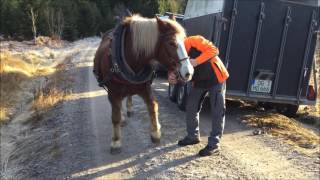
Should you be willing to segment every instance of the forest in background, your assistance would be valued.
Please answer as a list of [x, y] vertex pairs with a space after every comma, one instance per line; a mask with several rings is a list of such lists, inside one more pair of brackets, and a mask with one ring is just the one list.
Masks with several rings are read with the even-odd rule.
[[6, 38], [12, 38], [18, 40], [32, 39], [38, 36], [48, 36], [55, 39], [62, 39], [72, 41], [81, 38], [97, 35], [112, 28], [116, 22], [115, 18], [124, 8], [128, 8], [131, 12], [140, 14], [147, 17], [153, 17], [157, 13], [162, 14], [167, 11], [178, 13], [183, 13], [186, 5], [186, 0], [0, 0], [1, 18], [0, 35]]

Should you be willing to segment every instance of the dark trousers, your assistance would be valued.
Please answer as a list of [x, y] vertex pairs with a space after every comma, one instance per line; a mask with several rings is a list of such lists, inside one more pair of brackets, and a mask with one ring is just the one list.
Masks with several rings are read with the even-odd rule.
[[225, 122], [225, 84], [218, 84], [208, 88], [198, 88], [192, 87], [188, 97], [186, 109], [186, 119], [188, 138], [194, 139], [200, 137], [199, 126], [199, 115], [205, 96], [208, 92], [210, 97], [211, 111], [211, 115], [212, 127], [210, 135], [208, 138], [208, 145], [215, 146], [215, 145], [219, 146], [220, 140], [222, 136], [224, 128]]

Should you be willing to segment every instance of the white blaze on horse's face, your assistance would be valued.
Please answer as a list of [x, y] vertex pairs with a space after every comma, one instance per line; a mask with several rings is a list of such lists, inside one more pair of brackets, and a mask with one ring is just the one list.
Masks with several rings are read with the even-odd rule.
[[190, 81], [192, 78], [194, 71], [194, 69], [191, 63], [190, 64], [190, 60], [185, 48], [183, 40], [181, 40], [178, 36], [177, 39], [177, 43], [178, 49], [177, 47], [177, 52], [180, 62], [181, 65], [179, 71], [180, 74], [184, 81]]

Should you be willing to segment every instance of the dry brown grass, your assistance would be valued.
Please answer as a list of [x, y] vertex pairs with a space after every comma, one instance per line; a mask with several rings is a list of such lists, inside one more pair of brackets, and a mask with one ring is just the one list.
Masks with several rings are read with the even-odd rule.
[[[3, 122], [9, 118], [7, 116], [9, 108], [14, 107], [17, 102], [22, 101], [16, 96], [21, 92], [27, 90], [24, 86], [25, 83], [31, 82], [34, 78], [51, 74], [57, 69], [53, 66], [43, 66], [38, 63], [33, 63], [32, 58], [29, 63], [25, 61], [20, 57], [12, 55], [9, 51], [2, 51], [0, 54], [0, 94], [1, 92], [0, 99], [0, 108], [1, 110], [0, 121]], [[34, 61], [39, 61], [35, 59]]]
[[32, 104], [32, 108], [35, 112], [37, 117], [38, 116], [45, 112], [50, 108], [54, 106], [58, 103], [64, 100], [66, 100], [67, 94], [64, 92], [58, 89], [54, 88], [55, 89], [50, 89], [48, 92], [40, 91], [35, 98]]
[[313, 126], [319, 129], [320, 129], [320, 99], [318, 99], [318, 103], [314, 106], [300, 106], [300, 107], [297, 113], [298, 117], [297, 118], [299, 121]]
[[288, 141], [287, 142], [291, 144], [296, 145], [302, 148], [313, 149], [319, 146], [320, 139], [318, 135], [302, 126], [300, 123], [283, 115], [279, 114], [269, 113], [260, 113], [258, 114], [246, 115], [242, 118], [244, 122], [251, 126], [262, 129], [264, 133], [266, 133], [283, 138]]
[[5, 121], [7, 118], [7, 112], [8, 114], [7, 108], [1, 107], [0, 108], [0, 124], [4, 122], [5, 122]]
[[45, 86], [35, 92], [35, 97], [33, 102], [32, 109], [37, 110], [44, 110], [49, 108], [52, 107], [59, 102], [67, 99], [68, 90], [72, 81], [67, 75], [65, 71], [66, 67], [65, 64], [58, 64], [58, 65], [54, 67], [56, 68], [56, 72], [48, 77], [48, 79], [46, 82]]
[[55, 67], [53, 66], [42, 66], [39, 61], [35, 58], [29, 58], [29, 61], [25, 61], [22, 57], [15, 56], [13, 55], [8, 51], [2, 51], [0, 55], [1, 62], [0, 70], [0, 74], [7, 73], [15, 73], [22, 74], [28, 77], [39, 76], [41, 76], [51, 74], [55, 71]]
[[36, 44], [40, 46], [46, 46], [57, 47], [61, 47], [65, 42], [59, 39], [59, 37], [55, 37], [53, 38], [45, 36], [38, 36], [36, 40]]
[[48, 80], [45, 85], [40, 88], [35, 92], [34, 99], [32, 103], [32, 110], [34, 111], [34, 115], [33, 118], [29, 119], [29, 122], [41, 120], [42, 115], [48, 111], [53, 107], [60, 102], [69, 100], [69, 90], [72, 83], [72, 79], [68, 76], [65, 70], [66, 66], [63, 64], [58, 64], [56, 67], [57, 71], [53, 74], [49, 76], [48, 75]]
[[33, 102], [32, 107], [33, 110], [38, 111], [43, 111], [55, 105], [59, 102], [64, 100], [66, 97], [66, 93], [62, 91], [55, 88], [54, 89], [50, 89], [48, 92], [40, 91], [40, 92], [37, 96]]

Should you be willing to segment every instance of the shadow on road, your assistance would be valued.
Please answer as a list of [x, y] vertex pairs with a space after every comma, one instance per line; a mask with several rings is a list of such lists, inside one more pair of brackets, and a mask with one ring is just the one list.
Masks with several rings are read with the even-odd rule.
[[[179, 111], [175, 104], [171, 103], [169, 99], [156, 93], [159, 104], [159, 109], [160, 119], [162, 126], [162, 143], [158, 146], [152, 144], [149, 135], [149, 127], [150, 123], [148, 114], [142, 100], [138, 98], [134, 98], [134, 108], [135, 114], [133, 118], [129, 118], [126, 126], [122, 128], [122, 153], [117, 155], [112, 155], [109, 153], [112, 134], [111, 112], [111, 108], [107, 99], [107, 95], [102, 88], [98, 87], [95, 79], [92, 74], [92, 67], [80, 67], [72, 70], [75, 77], [75, 87], [73, 90], [74, 98], [63, 103], [63, 108], [56, 110], [60, 117], [64, 118], [58, 129], [68, 136], [59, 139], [61, 156], [57, 158], [58, 168], [49, 170], [57, 177], [69, 177], [79, 179], [90, 179], [99, 177], [114, 178], [125, 176], [137, 179], [142, 179], [162, 172], [171, 168], [191, 161], [197, 158], [197, 148], [192, 155], [186, 155], [174, 157], [170, 160], [165, 160], [152, 163], [154, 159], [174, 152], [179, 148], [176, 144], [178, 139], [182, 138], [185, 133], [185, 116], [184, 112]], [[208, 105], [205, 104], [201, 118], [201, 129], [202, 136], [207, 136], [210, 132], [210, 122], [208, 119]], [[232, 125], [233, 121], [227, 115], [225, 134], [243, 131], [243, 129]], [[41, 162], [49, 166], [52, 162]], [[156, 79], [155, 83], [158, 83]]]

